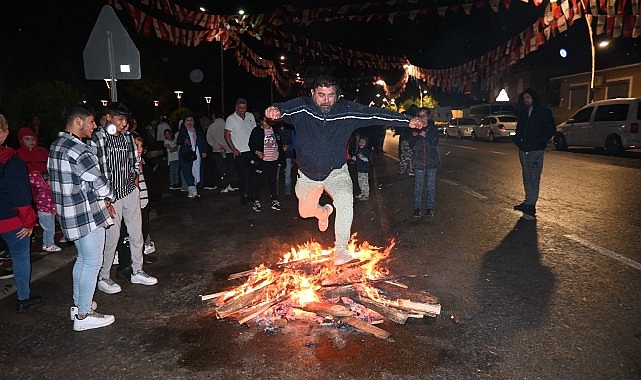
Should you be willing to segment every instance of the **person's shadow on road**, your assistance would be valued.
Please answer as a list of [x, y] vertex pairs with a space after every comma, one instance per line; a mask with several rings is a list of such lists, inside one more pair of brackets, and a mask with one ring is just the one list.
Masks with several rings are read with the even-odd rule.
[[555, 286], [555, 275], [541, 263], [541, 256], [538, 246], [537, 222], [521, 218], [496, 248], [485, 254], [479, 275], [477, 291], [479, 306], [478, 324], [487, 327], [485, 339], [491, 345], [507, 344], [511, 336], [525, 330], [534, 329], [547, 319], [549, 312], [549, 302]]

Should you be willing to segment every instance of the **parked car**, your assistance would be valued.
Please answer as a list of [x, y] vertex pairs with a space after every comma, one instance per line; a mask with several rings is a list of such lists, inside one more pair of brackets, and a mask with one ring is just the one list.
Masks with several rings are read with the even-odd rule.
[[583, 107], [573, 115], [568, 120], [557, 126], [557, 131], [554, 137], [554, 144], [557, 150], [565, 150], [570, 146], [583, 146], [604, 148], [611, 154], [619, 154], [625, 149], [641, 147], [641, 133], [639, 133], [639, 126], [641, 122], [641, 98], [619, 98], [593, 102]]
[[472, 140], [485, 139], [493, 142], [499, 139], [513, 137], [516, 133], [516, 127], [518, 119], [515, 115], [493, 115], [482, 118], [479, 124], [472, 129]]
[[471, 118], [452, 118], [449, 123], [446, 129], [446, 137], [456, 137], [460, 139], [464, 137], [471, 137], [473, 128], [477, 125], [476, 119]]

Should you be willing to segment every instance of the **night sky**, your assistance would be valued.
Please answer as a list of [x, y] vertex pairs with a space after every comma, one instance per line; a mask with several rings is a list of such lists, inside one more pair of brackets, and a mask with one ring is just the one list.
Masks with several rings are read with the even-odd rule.
[[[423, 15], [411, 21], [406, 18], [397, 18], [392, 25], [387, 20], [359, 23], [344, 21], [313, 23], [305, 28], [291, 24], [283, 26], [290, 33], [354, 49], [396, 56], [406, 56], [413, 64], [427, 68], [439, 68], [455, 66], [475, 58], [508, 40], [540, 16], [545, 7], [513, 0], [509, 12], [473, 11], [469, 17], [460, 12], [444, 17], [434, 14]], [[104, 82], [84, 80], [82, 52], [104, 2], [99, 0], [89, 1], [42, 0], [38, 1], [9, 0], [0, 2], [0, 13], [4, 32], [0, 37], [3, 53], [0, 62], [0, 109], [14, 89], [43, 80], [63, 80], [81, 88], [92, 103], [109, 97]], [[136, 86], [140, 92], [144, 81], [162, 82], [162, 87], [147, 88], [150, 97], [161, 99], [161, 105], [169, 109], [177, 105], [173, 90], [185, 90], [184, 104], [198, 112], [205, 108], [204, 96], [213, 96], [212, 109], [219, 110], [221, 105], [220, 48], [218, 43], [204, 43], [197, 47], [181, 47], [153, 38], [146, 38], [129, 32], [140, 51], [143, 81]], [[587, 70], [590, 62], [585, 23], [578, 23], [567, 32], [549, 41], [545, 48], [527, 57], [518, 66], [554, 65], [564, 70]], [[255, 78], [238, 68], [230, 50], [224, 52], [224, 72], [225, 114], [231, 113], [234, 100], [241, 95], [249, 100], [250, 107], [260, 109], [271, 102], [271, 88], [268, 78]], [[633, 62], [641, 59], [636, 38], [615, 41], [620, 47], [613, 46], [607, 54], [596, 62], [600, 65], [608, 65], [607, 60], [626, 52], [623, 57]], [[176, 1], [189, 8], [204, 3], [210, 12], [233, 13], [242, 2], [198, 1]], [[250, 1], [247, 12], [270, 12], [280, 1]], [[286, 52], [254, 43], [257, 52], [267, 57], [276, 57]], [[195, 69], [203, 70], [204, 80], [194, 84], [188, 75]], [[307, 61], [306, 66], [288, 62], [297, 70], [305, 70], [324, 63]], [[119, 95], [124, 102], [131, 83], [119, 83]], [[125, 12], [118, 11], [118, 16], [128, 29], [133, 22]], [[351, 3], [364, 1], [319, 1], [313, 3], [318, 5]], [[557, 54], [560, 47], [570, 49], [568, 58], [563, 59]], [[308, 5], [310, 1], [287, 1], [295, 6]], [[274, 101], [283, 99], [274, 91]], [[443, 4], [448, 2], [437, 0], [431, 4]], [[351, 69], [337, 69], [345, 74]], [[624, 62], [619, 58], [612, 61]]]

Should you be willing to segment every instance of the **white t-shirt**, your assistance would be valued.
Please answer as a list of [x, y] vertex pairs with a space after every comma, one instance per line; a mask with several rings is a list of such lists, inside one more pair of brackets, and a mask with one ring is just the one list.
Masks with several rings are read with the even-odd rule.
[[235, 112], [226, 119], [225, 129], [231, 131], [231, 141], [239, 152], [247, 152], [250, 150], [249, 145], [249, 139], [251, 132], [256, 126], [255, 118], [251, 112], [247, 112], [243, 121]]
[[179, 160], [179, 154], [178, 150], [171, 152], [169, 148], [173, 148], [177, 147], [177, 145], [176, 140], [164, 139], [164, 144], [167, 148], [167, 160], [168, 162], [175, 161]]

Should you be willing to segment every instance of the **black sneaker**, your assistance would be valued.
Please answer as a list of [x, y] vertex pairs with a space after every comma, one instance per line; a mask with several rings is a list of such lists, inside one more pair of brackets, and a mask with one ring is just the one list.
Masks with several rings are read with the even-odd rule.
[[260, 212], [262, 211], [262, 207], [260, 201], [256, 200], [256, 202], [255, 200], [252, 206], [252, 209], [256, 212]]
[[273, 200], [271, 204], [271, 209], [273, 210], [280, 211], [282, 210], [280, 202], [276, 200]]
[[524, 212], [524, 211], [527, 206], [524, 202], [523, 203], [516, 205], [512, 208], [517, 211], [521, 211]]
[[536, 219], [536, 211], [535, 206], [526, 206], [523, 211], [523, 218], [530, 220], [532, 220]]
[[34, 306], [36, 304], [40, 303], [42, 299], [41, 296], [37, 295], [32, 295], [31, 297], [25, 300], [18, 300], [17, 303], [16, 308], [17, 312], [22, 312], [27, 310]]
[[420, 216], [420, 209], [415, 209], [414, 212], [413, 217], [415, 218], [419, 218]]
[[431, 217], [434, 215], [433, 212], [433, 210], [431, 209], [426, 209], [426, 216]]

